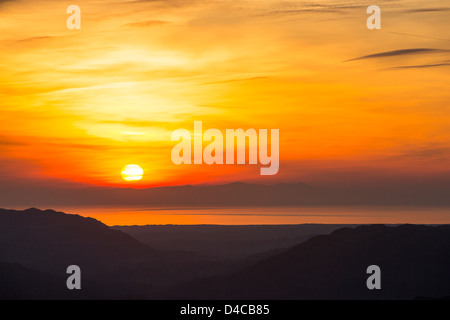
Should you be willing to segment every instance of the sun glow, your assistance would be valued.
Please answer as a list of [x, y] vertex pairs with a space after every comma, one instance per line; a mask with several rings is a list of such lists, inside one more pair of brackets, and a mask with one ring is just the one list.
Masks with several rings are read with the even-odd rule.
[[[375, 31], [366, 29], [367, 14], [358, 7], [336, 5], [342, 1], [320, 0], [319, 5], [300, 1], [288, 1], [293, 10], [278, 10], [278, 2], [273, 0], [211, 1], [165, 1], [76, 1], [82, 12], [82, 30], [69, 30], [66, 26], [66, 6], [42, 6], [43, 1], [0, 1], [0, 111], [0, 186], [7, 181], [46, 179], [109, 187], [148, 187], [191, 184], [219, 184], [236, 181], [271, 183], [286, 181], [300, 181], [313, 184], [340, 183], [345, 172], [365, 183], [379, 175], [373, 172], [395, 172], [402, 176], [432, 176], [441, 179], [447, 178], [450, 141], [448, 102], [450, 98], [448, 56], [443, 40], [450, 37], [446, 10], [416, 10], [422, 0], [404, 0], [385, 9], [396, 16], [396, 23]], [[175, 144], [170, 138], [175, 129], [190, 129], [194, 121], [203, 121], [205, 128], [216, 128], [225, 134], [227, 129], [279, 129], [279, 170], [276, 175], [262, 177], [253, 165], [175, 165], [171, 160], [171, 151]], [[128, 174], [125, 164], [141, 164], [146, 176]], [[441, 8], [443, 0], [427, 0], [429, 8]], [[339, 10], [339, 19], [333, 18]]]
[[142, 179], [144, 173], [143, 169], [139, 166], [134, 164], [129, 164], [131, 165], [126, 165], [122, 170], [121, 174], [123, 179], [130, 182], [133, 181], [138, 181]]

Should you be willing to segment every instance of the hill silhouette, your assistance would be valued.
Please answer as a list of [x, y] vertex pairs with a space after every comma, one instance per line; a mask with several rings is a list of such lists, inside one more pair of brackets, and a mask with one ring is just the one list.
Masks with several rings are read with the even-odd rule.
[[122, 264], [124, 261], [128, 262], [150, 259], [160, 259], [163, 254], [139, 242], [130, 236], [117, 230], [113, 230], [97, 220], [50, 210], [43, 211], [33, 208], [24, 211], [0, 210], [0, 261], [18, 263], [28, 267], [50, 273], [64, 272], [68, 266], [73, 264], [83, 266], [85, 275], [94, 277]]
[[[448, 297], [450, 293], [450, 225], [435, 226], [403, 225], [392, 227], [378, 225], [341, 228], [327, 235], [316, 236], [279, 253], [265, 254], [257, 259], [238, 263], [217, 259], [206, 259], [200, 255], [178, 250], [175, 241], [170, 244], [171, 250], [155, 249], [118, 230], [113, 229], [94, 219], [47, 210], [43, 211], [34, 208], [22, 211], [0, 209], [0, 298], [6, 299], [241, 299], [403, 299]], [[80, 266], [82, 273], [82, 291], [70, 291], [66, 289], [67, 267], [74, 264]], [[381, 267], [382, 290], [371, 290], [366, 289], [367, 267], [374, 264]], [[250, 239], [241, 232], [252, 231], [243, 226], [233, 231], [241, 235], [241, 239]], [[272, 235], [277, 235], [287, 229], [275, 228]], [[310, 230], [319, 230], [317, 226], [309, 226]], [[265, 227], [254, 234], [265, 232]]]
[[176, 249], [194, 252], [200, 255], [223, 260], [243, 259], [273, 255], [274, 253], [283, 251], [316, 235], [328, 234], [337, 229], [357, 225], [317, 224], [301, 224], [297, 225], [155, 225], [133, 226], [114, 226], [113, 229], [122, 231], [130, 235], [134, 238], [152, 247], [163, 250], [172, 250]]
[[37, 271], [65, 278], [68, 265], [78, 265], [82, 270], [83, 278], [99, 281], [106, 281], [144, 283], [167, 283], [196, 276], [202, 272], [208, 275], [208, 269], [215, 270], [215, 266], [191, 253], [173, 250], [156, 250], [124, 233], [110, 228], [97, 220], [50, 210], [42, 211], [34, 208], [22, 211], [0, 209], [0, 262], [18, 264]]
[[17, 264], [0, 263], [0, 299], [3, 300], [28, 299], [53, 299], [57, 297], [64, 299], [69, 295], [69, 291], [64, 289], [64, 284], [63, 279], [58, 279], [56, 276], [29, 269]]
[[[0, 279], [0, 284], [7, 283], [23, 290], [10, 291], [23, 298], [39, 298], [42, 285], [48, 289], [43, 297], [58, 297], [62, 299], [78, 297], [104, 298], [135, 297], [144, 297], [174, 283], [198, 277], [215, 275], [240, 268], [240, 263], [226, 263], [204, 258], [193, 253], [177, 250], [158, 250], [140, 242], [127, 234], [113, 229], [94, 219], [56, 211], [31, 208], [23, 211], [0, 209], [0, 262], [4, 277]], [[67, 267], [71, 265], [78, 265], [81, 269], [84, 286], [80, 294], [66, 294]], [[24, 279], [29, 279], [28, 287]], [[7, 296], [9, 291], [1, 291]]]
[[[359, 226], [355, 229], [343, 228], [335, 231], [329, 235], [317, 236], [282, 253], [273, 256], [239, 272], [231, 275], [210, 278], [188, 283], [167, 293], [166, 297], [178, 299], [413, 299], [419, 297], [442, 297], [450, 295], [450, 225], [436, 226], [403, 225], [396, 227], [388, 227], [383, 225]], [[368, 265], [378, 265], [381, 269], [381, 290], [368, 290], [366, 286], [368, 276], [366, 272]]]

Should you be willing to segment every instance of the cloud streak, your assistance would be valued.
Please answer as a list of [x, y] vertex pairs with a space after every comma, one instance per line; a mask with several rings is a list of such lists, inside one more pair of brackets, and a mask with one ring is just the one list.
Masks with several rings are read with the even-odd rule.
[[428, 64], [418, 65], [400, 66], [388, 68], [389, 69], [415, 69], [432, 68], [437, 67], [450, 66], [450, 63], [438, 63], [434, 64]]
[[360, 60], [369, 59], [373, 59], [391, 57], [410, 55], [426, 54], [433, 53], [446, 52], [447, 50], [428, 48], [413, 48], [411, 49], [405, 49], [390, 51], [383, 52], [359, 57], [347, 60], [345, 62]]
[[270, 11], [265, 13], [256, 15], [257, 16], [266, 16], [291, 15], [307, 13], [337, 13], [345, 11], [343, 10], [361, 9], [366, 7], [362, 5], [336, 5], [314, 4], [310, 4], [298, 9], [283, 9]]
[[402, 35], [407, 36], [420, 38], [427, 39], [437, 40], [444, 41], [450, 41], [450, 39], [440, 38], [423, 35], [412, 34], [408, 33], [397, 32], [391, 31], [385, 31], [392, 34]]
[[200, 85], [205, 85], [218, 84], [234, 82], [247, 81], [260, 80], [270, 78], [266, 76], [259, 76], [257, 77], [252, 77], [240, 79], [234, 79], [219, 81], [203, 83]]
[[144, 21], [134, 22], [122, 25], [121, 28], [141, 28], [159, 26], [171, 23], [169, 21], [159, 20], [146, 20], [148, 21]]
[[450, 11], [450, 8], [423, 8], [419, 9], [414, 9], [404, 11], [407, 13], [420, 13], [437, 12], [443, 12]]

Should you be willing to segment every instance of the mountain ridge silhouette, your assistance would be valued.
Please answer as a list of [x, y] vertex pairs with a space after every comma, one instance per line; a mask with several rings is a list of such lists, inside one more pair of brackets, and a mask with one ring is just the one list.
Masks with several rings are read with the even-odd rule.
[[[173, 289], [166, 297], [173, 299], [289, 299], [413, 299], [419, 297], [441, 297], [448, 296], [450, 292], [450, 225], [435, 226], [405, 225], [390, 227], [382, 225], [371, 225], [339, 229], [328, 235], [317, 236], [231, 275], [213, 277], [191, 282]], [[366, 281], [369, 276], [366, 272], [369, 265], [379, 265], [381, 273], [382, 290], [369, 290], [366, 286]]]
[[330, 187], [316, 186], [299, 182], [295, 183], [262, 184], [239, 182], [227, 183], [229, 184], [208, 185], [204, 184], [194, 185], [167, 186], [147, 188], [127, 188], [91, 187], [80, 185], [65, 188], [48, 186], [35, 187], [26, 185], [14, 186], [0, 186], [0, 201], [3, 205], [16, 206], [30, 205], [34, 206], [79, 205], [135, 205], [178, 206], [182, 205], [197, 206], [255, 206], [328, 205], [407, 205], [446, 206], [450, 205], [450, 198], [447, 197], [448, 191], [447, 185], [439, 186], [405, 185], [401, 187], [394, 185], [363, 187], [348, 187], [341, 185]]
[[[0, 209], [0, 283], [4, 286], [0, 291], [0, 297], [15, 299], [76, 299], [80, 298], [91, 299], [215, 299], [235, 300], [250, 299], [405, 299], [446, 297], [450, 295], [450, 225], [427, 226], [421, 225], [400, 225], [396, 226], [368, 225], [341, 228], [328, 234], [316, 236], [284, 250], [274, 252], [250, 263], [237, 264], [216, 260], [206, 260], [198, 255], [183, 251], [169, 251], [152, 248], [119, 230], [115, 230], [94, 219], [55, 211], [31, 208], [23, 211]], [[79, 265], [82, 271], [82, 293], [66, 293], [67, 266]], [[366, 270], [369, 265], [380, 265], [382, 290], [368, 290], [366, 286], [367, 275]]]

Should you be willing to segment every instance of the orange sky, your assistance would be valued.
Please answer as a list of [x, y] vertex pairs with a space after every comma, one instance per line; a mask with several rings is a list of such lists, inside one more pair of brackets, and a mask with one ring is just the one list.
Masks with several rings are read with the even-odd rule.
[[[102, 186], [152, 186], [240, 181], [271, 182], [290, 181], [326, 181], [332, 172], [367, 175], [379, 172], [407, 175], [448, 175], [450, 155], [450, 5], [445, 1], [377, 1], [382, 10], [382, 30], [367, 30], [365, 9], [372, 2], [323, 0], [307, 3], [296, 1], [195, 1], [181, 0], [159, 1], [78, 1], [82, 14], [82, 30], [68, 30], [66, 26], [68, 1], [0, 1], [0, 109], [0, 170], [3, 178], [30, 180], [78, 182]], [[280, 172], [274, 176], [259, 176], [259, 166], [175, 165], [171, 162], [171, 132], [179, 127], [193, 131], [194, 120], [203, 121], [203, 128], [280, 129]], [[144, 179], [131, 185], [123, 181], [120, 174], [123, 165], [138, 164], [145, 170]]]

